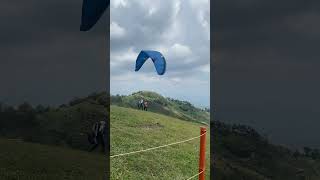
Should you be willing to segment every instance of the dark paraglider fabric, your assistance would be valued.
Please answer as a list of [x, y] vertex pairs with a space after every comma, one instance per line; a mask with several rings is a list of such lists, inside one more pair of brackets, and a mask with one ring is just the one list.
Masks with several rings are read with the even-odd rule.
[[144, 51], [141, 51], [137, 58], [136, 62], [135, 71], [138, 71], [143, 65], [146, 61], [146, 60], [150, 58], [153, 62], [156, 70], [159, 75], [163, 75], [165, 73], [166, 69], [166, 63], [165, 59], [161, 53], [156, 51], [148, 51], [142, 50]]
[[83, 0], [82, 10], [82, 14], [80, 30], [83, 31], [87, 31], [91, 29], [97, 22], [100, 18], [106, 9], [109, 5], [110, 4], [110, 0]]

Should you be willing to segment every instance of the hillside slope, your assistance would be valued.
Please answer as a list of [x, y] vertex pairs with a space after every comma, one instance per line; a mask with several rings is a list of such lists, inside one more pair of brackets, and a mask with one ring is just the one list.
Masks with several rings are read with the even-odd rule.
[[26, 107], [19, 107], [16, 109], [10, 109], [0, 112], [0, 136], [13, 139], [22, 139], [29, 142], [41, 143], [42, 144], [55, 145], [84, 150], [88, 150], [89, 146], [87, 139], [86, 133], [90, 131], [94, 122], [104, 119], [107, 114], [107, 102], [105, 93], [100, 93], [98, 94], [93, 94], [84, 98], [77, 98], [69, 102], [68, 104], [64, 104], [58, 107], [36, 108], [29, 107], [27, 104], [21, 105]]
[[100, 180], [105, 179], [106, 160], [102, 154], [94, 154], [81, 151], [68, 149], [59, 147], [49, 146], [32, 143], [28, 143], [16, 140], [0, 139], [0, 180], [57, 180], [61, 179], [72, 180]]
[[[115, 106], [111, 106], [110, 112], [111, 118], [111, 155], [134, 151], [188, 139], [192, 137], [199, 136], [201, 124], [177, 119], [175, 118], [155, 113], [138, 110], [130, 108], [126, 108]], [[189, 142], [160, 149], [127, 156], [111, 158], [111, 179], [161, 179], [166, 180], [171, 179], [180, 180], [185, 180], [198, 172], [199, 138]], [[209, 136], [207, 136], [207, 166], [209, 170]], [[207, 180], [209, 178], [209, 171], [206, 171]]]
[[214, 172], [212, 173], [215, 180], [225, 180], [223, 179], [234, 180], [242, 179], [249, 180], [263, 180], [267, 179], [274, 180], [320, 180], [320, 159], [314, 161], [312, 158], [308, 157], [301, 153], [295, 152], [282, 146], [277, 146], [269, 143], [266, 139], [261, 136], [253, 129], [247, 126], [239, 125], [228, 125], [214, 120], [211, 125], [213, 141], [214, 157]]
[[154, 92], [146, 91], [139, 91], [126, 96], [127, 95], [115, 95], [111, 96], [111, 104], [119, 106], [126, 107], [137, 108], [137, 104], [140, 99], [146, 99], [149, 103], [149, 111], [158, 113], [163, 114], [177, 118], [185, 120], [194, 121], [209, 124], [210, 118], [210, 114], [208, 110], [201, 109], [194, 106], [189, 102], [164, 97]]

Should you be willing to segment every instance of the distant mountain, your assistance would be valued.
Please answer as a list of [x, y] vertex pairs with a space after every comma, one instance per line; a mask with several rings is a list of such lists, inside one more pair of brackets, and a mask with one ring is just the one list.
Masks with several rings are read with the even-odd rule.
[[138, 101], [141, 99], [144, 99], [148, 101], [149, 106], [148, 111], [154, 112], [165, 115], [170, 116], [184, 120], [193, 121], [202, 123], [209, 124], [210, 118], [210, 111], [207, 109], [201, 109], [196, 107], [189, 102], [175, 99], [171, 98], [164, 97], [161, 95], [154, 92], [148, 91], [140, 91], [130, 94], [132, 95], [112, 95], [110, 100], [112, 105], [115, 105], [124, 107], [137, 108]]

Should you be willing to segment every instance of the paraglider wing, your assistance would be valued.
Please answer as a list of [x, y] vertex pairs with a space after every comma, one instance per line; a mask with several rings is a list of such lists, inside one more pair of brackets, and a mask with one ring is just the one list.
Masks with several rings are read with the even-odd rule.
[[136, 62], [135, 71], [138, 71], [143, 65], [146, 61], [146, 60], [150, 58], [153, 62], [156, 70], [159, 75], [163, 75], [165, 73], [166, 69], [166, 63], [165, 59], [161, 53], [156, 51], [141, 51], [137, 58]]
[[80, 30], [83, 31], [87, 31], [91, 29], [97, 22], [100, 18], [106, 9], [109, 5], [110, 4], [110, 0], [83, 0], [82, 10], [82, 14]]

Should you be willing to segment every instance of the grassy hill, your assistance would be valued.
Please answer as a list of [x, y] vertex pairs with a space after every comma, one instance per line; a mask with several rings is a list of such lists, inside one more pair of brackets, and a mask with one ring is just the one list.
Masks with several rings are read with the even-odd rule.
[[107, 167], [107, 159], [102, 153], [88, 153], [89, 145], [86, 134], [92, 126], [93, 122], [100, 120], [106, 115], [107, 111], [106, 107], [107, 103], [105, 93], [93, 94], [84, 98], [76, 98], [69, 102], [58, 107], [45, 107], [41, 106], [33, 107], [26, 103], [24, 103], [17, 107], [4, 106], [0, 106], [0, 180], [55, 180], [59, 179], [72, 180], [99, 180], [106, 179], [105, 174]]
[[[61, 179], [85, 179], [90, 176], [99, 178], [102, 174], [103, 164], [107, 161], [98, 153], [87, 153], [88, 145], [86, 134], [91, 127], [92, 123], [103, 118], [107, 112], [109, 100], [104, 92], [100, 93], [95, 93], [83, 98], [76, 98], [69, 102], [58, 107], [32, 107], [26, 103], [16, 107], [5, 106], [0, 103], [0, 179], [27, 179], [27, 177], [36, 177], [32, 179]], [[272, 144], [253, 129], [242, 125], [230, 125], [214, 120], [210, 125], [214, 144], [213, 143], [214, 170], [210, 176], [217, 180], [237, 180], [241, 179], [250, 180], [264, 179], [281, 180], [320, 180], [320, 158], [312, 158], [304, 153], [288, 149], [282, 146]], [[151, 92], [138, 92], [128, 96], [111, 96], [111, 104], [111, 154], [117, 154], [170, 143], [199, 135], [199, 126], [209, 121], [209, 113], [193, 106], [187, 102], [167, 98]], [[198, 160], [198, 151], [199, 141], [197, 140], [188, 143], [125, 157], [111, 158], [112, 179], [133, 179], [139, 177], [147, 179], [156, 179], [155, 177], [162, 179], [184, 179], [197, 172]], [[136, 101], [142, 97], [150, 101], [150, 107], [148, 112], [136, 110]], [[7, 139], [21, 139], [21, 141], [13, 141]]]
[[98, 94], [93, 94], [84, 98], [75, 98], [67, 104], [64, 104], [58, 107], [50, 107], [34, 108], [27, 104], [23, 104], [15, 109], [6, 108], [0, 111], [0, 136], [15, 139], [22, 139], [29, 142], [41, 143], [42, 144], [55, 145], [77, 149], [84, 150], [88, 150], [88, 143], [86, 133], [90, 131], [93, 123], [104, 118], [108, 112], [107, 111], [107, 102], [105, 93], [100, 93]]
[[170, 116], [180, 119], [199, 122], [209, 124], [210, 119], [210, 115], [208, 111], [203, 109], [198, 108], [192, 105], [190, 102], [177, 100], [176, 99], [168, 98], [162, 96], [154, 92], [146, 91], [139, 91], [126, 96], [127, 95], [115, 95], [111, 96], [111, 104], [119, 106], [126, 107], [137, 108], [137, 104], [139, 100], [143, 98], [149, 102], [149, 108], [148, 108], [151, 112], [155, 112], [160, 114], [164, 114]]
[[213, 177], [217, 180], [222, 180], [226, 179], [231, 180], [241, 179], [250, 180], [263, 180], [267, 179], [274, 180], [316, 180], [320, 179], [320, 159], [313, 159], [302, 153], [295, 152], [282, 146], [273, 145], [260, 135], [253, 129], [249, 127], [241, 125], [228, 125], [217, 121], [211, 122], [211, 129], [214, 129], [212, 134], [214, 143], [213, 145], [214, 153], [214, 162], [213, 160], [214, 168]]
[[[201, 123], [190, 122], [167, 116], [156, 113], [143, 111], [134, 109], [115, 106], [111, 106], [110, 112], [111, 118], [111, 155], [134, 151], [156, 146], [158, 146], [187, 139], [195, 136], [199, 136]], [[198, 172], [199, 144], [199, 138], [193, 141], [147, 152], [120, 157], [111, 158], [111, 179], [159, 179], [168, 180], [166, 179], [185, 180]], [[207, 138], [207, 166], [209, 171], [209, 135]], [[206, 170], [206, 177], [209, 179], [210, 172]]]
[[16, 140], [0, 139], [0, 180], [57, 180], [61, 179], [70, 180], [101, 180], [106, 179], [104, 172], [106, 168], [106, 161], [103, 155], [99, 154], [90, 154], [86, 152], [75, 150], [58, 147], [43, 145], [32, 143], [28, 143]]

